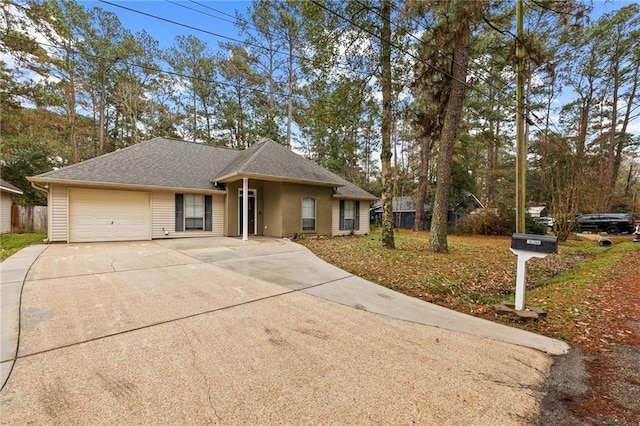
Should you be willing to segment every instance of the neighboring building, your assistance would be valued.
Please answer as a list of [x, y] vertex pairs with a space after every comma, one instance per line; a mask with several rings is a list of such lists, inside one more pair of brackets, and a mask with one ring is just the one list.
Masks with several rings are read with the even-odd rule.
[[535, 218], [546, 217], [549, 215], [546, 206], [531, 206], [526, 208], [526, 212], [530, 217]]
[[[414, 225], [416, 210], [415, 200], [414, 197], [405, 196], [401, 197], [393, 197], [392, 202], [394, 227], [399, 228], [412, 229]], [[449, 225], [453, 225], [460, 219], [468, 215], [471, 211], [483, 207], [480, 202], [473, 194], [468, 193], [464, 200], [452, 200], [456, 203], [456, 208], [448, 211], [448, 216], [447, 220]], [[382, 222], [382, 201], [378, 199], [372, 206], [370, 210], [370, 222], [378, 227]], [[431, 217], [432, 216], [430, 203], [425, 203], [424, 209], [425, 215], [423, 220], [424, 224], [424, 229], [430, 229]]]
[[[404, 197], [394, 197], [392, 201], [393, 219], [394, 227], [399, 228], [404, 228], [409, 229], [413, 228], [415, 218], [416, 206], [414, 197], [402, 196]], [[378, 199], [372, 206], [370, 210], [370, 219], [371, 223], [380, 226], [382, 222], [382, 212], [383, 208], [382, 201]], [[432, 206], [425, 204], [425, 212], [430, 212]], [[428, 215], [430, 218], [430, 213]]]
[[11, 224], [12, 198], [12, 194], [17, 194], [22, 195], [23, 191], [6, 181], [0, 178], [0, 233], [7, 233], [11, 232]]
[[155, 139], [57, 170], [29, 178], [34, 185], [48, 192], [48, 241], [76, 242], [142, 240], [170, 237], [201, 236], [240, 236], [259, 235], [281, 237], [294, 237], [298, 235], [324, 235], [365, 234], [369, 232], [367, 216], [369, 205], [375, 196], [269, 139], [264, 139], [243, 151], [163, 138]]

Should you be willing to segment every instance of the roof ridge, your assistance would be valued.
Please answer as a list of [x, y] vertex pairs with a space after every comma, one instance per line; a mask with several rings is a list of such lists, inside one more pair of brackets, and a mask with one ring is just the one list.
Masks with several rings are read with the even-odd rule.
[[[241, 155], [244, 154], [248, 154], [251, 149], [255, 151], [250, 154], [247, 159], [243, 159], [242, 164], [237, 171], [243, 171], [247, 165], [253, 161], [256, 157], [263, 149], [270, 140], [266, 138], [262, 138], [262, 139], [243, 151], [240, 151]], [[272, 141], [274, 144], [278, 142]]]
[[200, 142], [168, 137], [156, 137], [147, 141], [139, 142], [142, 143], [149, 142], [157, 139], [161, 139], [169, 141], [174, 142], [186, 143], [216, 149], [223, 149], [233, 151], [239, 151], [236, 149], [225, 146], [213, 145], [204, 142]]

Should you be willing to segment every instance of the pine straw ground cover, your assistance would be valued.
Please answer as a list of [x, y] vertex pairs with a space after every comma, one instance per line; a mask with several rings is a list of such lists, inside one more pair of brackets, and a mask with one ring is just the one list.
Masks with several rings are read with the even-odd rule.
[[428, 233], [397, 230], [395, 236], [396, 250], [382, 249], [380, 230], [363, 237], [354, 236], [330, 238], [304, 239], [300, 242], [321, 258], [353, 274], [411, 296], [469, 314], [500, 322], [504, 322], [536, 332], [565, 340], [573, 345], [589, 340], [590, 329], [596, 327], [595, 320], [604, 315], [595, 302], [601, 294], [601, 288], [609, 283], [612, 275], [635, 267], [624, 263], [629, 252], [640, 252], [640, 244], [631, 242], [630, 236], [618, 237], [612, 247], [600, 247], [594, 241], [575, 238], [559, 244], [559, 253], [542, 259], [532, 259], [527, 262], [527, 282], [526, 305], [539, 307], [548, 313], [547, 317], [534, 322], [522, 322], [514, 318], [496, 315], [493, 305], [499, 302], [514, 300], [516, 268], [516, 256], [509, 251], [511, 237], [465, 236], [448, 236], [449, 254], [432, 253], [428, 249]]

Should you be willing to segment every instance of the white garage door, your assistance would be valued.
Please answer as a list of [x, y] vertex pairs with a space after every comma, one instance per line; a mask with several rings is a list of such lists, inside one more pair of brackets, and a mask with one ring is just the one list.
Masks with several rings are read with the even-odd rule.
[[140, 192], [84, 189], [69, 189], [69, 238], [71, 242], [121, 241], [142, 240], [150, 240], [150, 193]]

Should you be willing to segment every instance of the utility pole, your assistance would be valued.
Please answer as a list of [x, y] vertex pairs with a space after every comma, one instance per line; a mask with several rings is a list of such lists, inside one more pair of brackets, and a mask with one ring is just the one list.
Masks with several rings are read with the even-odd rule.
[[517, 32], [516, 47], [516, 233], [525, 233], [526, 175], [527, 164], [526, 160], [527, 150], [527, 143], [525, 129], [525, 115], [526, 113], [524, 105], [525, 69], [524, 63], [525, 55], [523, 40], [524, 36], [523, 11], [524, 5], [523, 0], [517, 0], [516, 5]]

